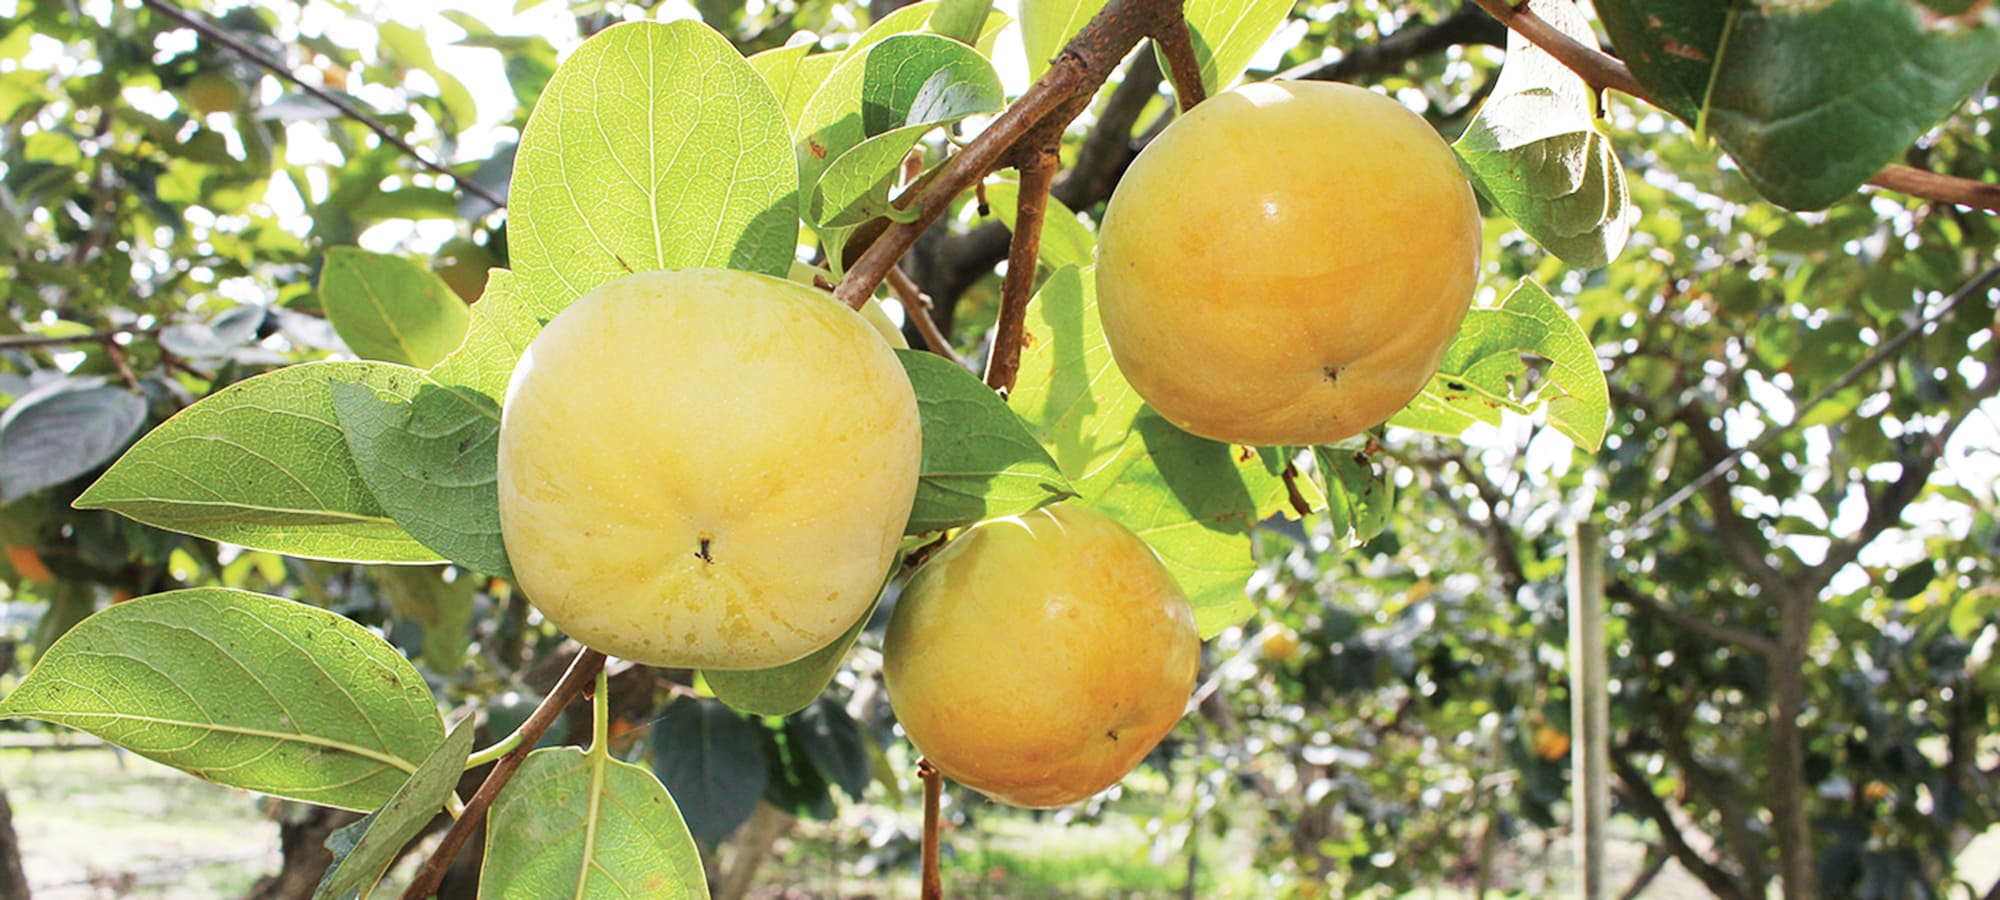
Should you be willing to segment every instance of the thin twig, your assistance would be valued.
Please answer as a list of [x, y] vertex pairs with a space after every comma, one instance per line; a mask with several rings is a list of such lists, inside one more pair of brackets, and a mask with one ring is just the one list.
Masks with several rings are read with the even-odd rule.
[[943, 894], [939, 860], [940, 815], [942, 784], [942, 773], [925, 758], [918, 761], [918, 773], [923, 785], [924, 807], [923, 833], [921, 849], [921, 897], [925, 900], [942, 900]]
[[932, 315], [932, 302], [900, 266], [894, 266], [889, 271], [887, 280], [892, 292], [903, 306], [906, 317], [914, 324], [928, 351], [946, 358], [963, 367], [964, 363], [953, 350], [948, 339], [942, 332]]
[[1608, 594], [1614, 599], [1624, 601], [1658, 618], [1664, 619], [1699, 636], [1721, 643], [1726, 643], [1767, 657], [1776, 654], [1776, 645], [1770, 638], [1738, 627], [1713, 621], [1643, 593], [1625, 582], [1612, 581]]
[[1003, 280], [1001, 302], [994, 338], [985, 373], [985, 384], [1004, 396], [1010, 392], [1016, 381], [1025, 334], [1026, 309], [1031, 299], [1040, 250], [1040, 240], [1054, 175], [1060, 164], [1056, 142], [1061, 131], [1045, 132], [1039, 146], [1022, 144], [1016, 155], [1020, 178], [1015, 227], [1010, 244], [1008, 270]]
[[[1523, 6], [1513, 7], [1509, 0], [1475, 0], [1484, 9], [1509, 28], [1526, 38], [1584, 79], [1594, 89], [1612, 89], [1657, 106], [1622, 60], [1575, 40]], [[1868, 180], [1867, 184], [1912, 196], [1991, 211], [2000, 212], [2000, 186], [1899, 165], [1889, 165]]]
[[1757, 451], [1801, 421], [1822, 403], [1846, 388], [1883, 362], [1896, 354], [1928, 328], [1949, 316], [1963, 300], [1984, 290], [2000, 277], [2000, 263], [1986, 269], [1948, 296], [1938, 309], [1898, 335], [1886, 341], [1873, 353], [1856, 364], [1804, 403], [1797, 406], [1790, 426], [1768, 428], [1757, 439], [1730, 452], [1693, 480], [1636, 518], [1631, 525], [1612, 540], [1622, 542], [1625, 534], [1641, 529], [1669, 513], [1711, 482], [1730, 471], [1743, 456]]
[[138, 381], [125, 356], [124, 352], [115, 339], [108, 338], [101, 342], [107, 356], [113, 364], [116, 370], [132, 391], [136, 393], [143, 393]]
[[122, 336], [145, 336], [157, 333], [163, 326], [157, 325], [145, 328], [118, 328], [80, 334], [52, 336], [48, 335], [0, 335], [0, 350], [93, 343], [103, 343], [113, 341]]
[[592, 684], [606, 661], [605, 654], [585, 648], [573, 661], [560, 680], [517, 731], [521, 736], [520, 744], [497, 763], [466, 806], [464, 814], [457, 819], [402, 896], [402, 900], [424, 900], [434, 895], [457, 854], [472, 834], [483, 822], [488, 809], [531, 752], [541, 737], [567, 707]]
[[1174, 16], [1161, 25], [1153, 36], [1167, 60], [1170, 75], [1181, 111], [1186, 112], [1205, 99], [1205, 88], [1192, 43], [1192, 37], [1184, 16]]
[[301, 91], [333, 107], [344, 116], [368, 129], [386, 143], [434, 173], [452, 178], [459, 189], [499, 208], [506, 208], [506, 201], [486, 188], [461, 176], [450, 168], [425, 156], [415, 147], [349, 101], [316, 85], [303, 81], [282, 64], [222, 29], [174, 6], [166, 0], [140, 0], [144, 5], [226, 47], [240, 56], [298, 87]]

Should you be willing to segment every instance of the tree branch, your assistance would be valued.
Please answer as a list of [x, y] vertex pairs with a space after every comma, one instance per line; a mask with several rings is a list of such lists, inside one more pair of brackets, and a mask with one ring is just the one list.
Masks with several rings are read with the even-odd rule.
[[1060, 129], [1044, 129], [1035, 145], [1023, 144], [1016, 151], [1020, 180], [1015, 227], [1009, 251], [1008, 270], [1003, 281], [1001, 302], [993, 344], [989, 353], [985, 379], [987, 385], [1004, 396], [1011, 391], [1016, 379], [1025, 331], [1026, 309], [1032, 297], [1033, 283], [1038, 264], [1040, 239], [1054, 173], [1060, 165], [1058, 150]]
[[1611, 582], [1607, 587], [1607, 593], [1611, 598], [1629, 603], [1651, 615], [1665, 620], [1701, 637], [1767, 656], [1776, 653], [1776, 645], [1770, 638], [1744, 629], [1712, 621], [1638, 591], [1628, 583], [1621, 580]]
[[1460, 5], [1451, 15], [1431, 24], [1406, 26], [1371, 43], [1353, 48], [1337, 60], [1326, 63], [1310, 63], [1278, 76], [1305, 80], [1350, 81], [1360, 78], [1390, 74], [1400, 71], [1412, 60], [1461, 45], [1504, 46], [1508, 28], [1475, 4], [1468, 2]]
[[1643, 773], [1623, 753], [1614, 753], [1611, 759], [1618, 775], [1620, 794], [1634, 807], [1657, 823], [1666, 848], [1681, 865], [1700, 880], [1718, 897], [1744, 900], [1746, 892], [1736, 878], [1702, 856], [1690, 846], [1665, 802], [1653, 793]]
[[[1475, 0], [1481, 7], [1510, 29], [1522, 35], [1584, 79], [1595, 90], [1612, 89], [1657, 106], [1622, 60], [1576, 41], [1523, 6], [1515, 7], [1510, 0]], [[2000, 211], [2000, 186], [1892, 164], [1869, 179], [1868, 184], [1903, 194], [1991, 211]]]
[[1088, 105], [1093, 94], [1151, 26], [1181, 16], [1179, 0], [1112, 0], [1064, 48], [1047, 71], [961, 152], [942, 165], [929, 185], [916, 197], [899, 198], [898, 204], [906, 208], [913, 202], [919, 213], [913, 221], [899, 222], [887, 228], [847, 270], [834, 295], [857, 310], [922, 233], [943, 216], [953, 198], [976, 183], [1003, 161], [1007, 152], [1049, 118], [1059, 122], [1057, 130], [1065, 126]]
[[1189, 111], [1206, 98], [1200, 67], [1195, 55], [1191, 33], [1183, 15], [1174, 15], [1151, 35], [1167, 59], [1176, 95], [1182, 112]]
[[586, 648], [579, 653], [560, 680], [517, 731], [522, 736], [518, 746], [500, 759], [403, 894], [401, 900], [426, 900], [435, 894], [452, 862], [471, 835], [483, 822], [488, 809], [531, 752], [541, 737], [567, 707], [591, 685], [606, 662], [605, 654]]
[[939, 863], [940, 815], [942, 784], [942, 773], [926, 759], [919, 759], [918, 771], [923, 787], [923, 837], [921, 847], [921, 897], [925, 900], [942, 900], [943, 894]]
[[233, 34], [174, 6], [166, 0], [140, 0], [144, 5], [213, 41], [297, 87], [305, 93], [331, 106], [344, 116], [366, 128], [387, 144], [415, 161], [424, 168], [452, 179], [459, 189], [499, 208], [506, 208], [505, 200], [482, 186], [459, 175], [450, 168], [423, 155], [415, 147], [347, 100], [334, 93], [300, 79], [281, 63], [247, 44]]
[[122, 336], [150, 336], [158, 333], [163, 326], [156, 325], [148, 328], [117, 328], [72, 335], [0, 335], [0, 350], [96, 343], [109, 343]]
[[949, 339], [945, 336], [932, 316], [933, 303], [898, 265], [888, 272], [887, 283], [904, 308], [906, 317], [913, 325], [929, 351], [945, 358], [962, 367], [964, 363], [952, 349]]

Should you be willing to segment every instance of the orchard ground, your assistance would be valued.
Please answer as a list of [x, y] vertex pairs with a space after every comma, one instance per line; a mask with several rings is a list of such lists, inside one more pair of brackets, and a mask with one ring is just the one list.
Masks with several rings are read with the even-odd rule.
[[[282, 805], [250, 793], [195, 780], [147, 760], [71, 734], [52, 744], [45, 735], [13, 735], [0, 744], [0, 787], [5, 785], [34, 897], [58, 900], [110, 897], [200, 898], [242, 896], [280, 861], [273, 815], [282, 815]], [[1121, 814], [1063, 823], [1060, 813], [1037, 815], [989, 805], [975, 810], [975, 824], [949, 832], [944, 874], [949, 897], [1180, 897], [1186, 869], [1185, 851], [1170, 844], [1155, 855], [1145, 807], [1185, 806], [1156, 771], [1144, 769], [1128, 780]], [[832, 822], [801, 821], [762, 871], [752, 898], [916, 898], [914, 817], [892, 804], [847, 804]], [[1203, 843], [1196, 895], [1204, 897], [1270, 897], [1273, 888], [1248, 867], [1255, 812], [1245, 807], [1231, 814], [1244, 824], [1229, 833], [1229, 844]], [[1548, 844], [1536, 837], [1504, 849], [1497, 886], [1517, 896], [1567, 896], [1570, 892], [1569, 847], [1556, 832]], [[1643, 837], [1629, 820], [1614, 821], [1613, 883], [1627, 883], [1642, 863]], [[1692, 898], [1709, 896], [1696, 881], [1670, 864], [1640, 897]], [[1405, 896], [1454, 898], [1471, 896], [1467, 885], [1441, 882]], [[874, 829], [903, 828], [907, 846], [869, 849]], [[397, 887], [410, 876], [408, 859], [385, 886]], [[1982, 842], [2000, 848], [2000, 837]]]

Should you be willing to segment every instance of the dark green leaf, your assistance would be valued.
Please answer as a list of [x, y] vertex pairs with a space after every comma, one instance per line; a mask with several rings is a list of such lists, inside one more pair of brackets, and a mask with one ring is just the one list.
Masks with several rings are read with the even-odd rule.
[[828, 697], [822, 697], [807, 708], [786, 720], [786, 730], [792, 746], [798, 747], [827, 781], [840, 787], [851, 799], [859, 801], [872, 778], [872, 766], [868, 746], [859, 726], [840, 703]]
[[700, 698], [683, 698], [673, 701], [651, 728], [654, 770], [681, 807], [691, 831], [704, 845], [715, 848], [749, 817], [761, 797], [768, 777], [762, 726], [718, 702]]
[[416, 623], [424, 630], [420, 660], [435, 673], [447, 676], [458, 672], [463, 666], [471, 636], [470, 629], [476, 591], [481, 579], [461, 572], [455, 580], [446, 582], [443, 568], [393, 566], [380, 568], [375, 574], [378, 586], [397, 616]]
[[82, 622], [46, 653], [25, 681], [0, 705], [0, 717], [31, 717], [80, 729], [154, 760], [218, 783], [323, 805], [366, 811], [383, 805], [443, 740], [442, 721], [431, 693], [410, 663], [367, 628], [332, 613], [276, 597], [222, 588], [199, 588], [149, 596], [111, 607]]
[[1903, 569], [1885, 586], [1884, 593], [1887, 598], [1893, 600], [1907, 600], [1920, 594], [1932, 584], [1937, 574], [1937, 561], [1926, 559]]
[[81, 509], [108, 509], [153, 526], [259, 549], [305, 557], [358, 562], [437, 562], [441, 559], [398, 526], [378, 503], [357, 469], [334, 411], [333, 384], [358, 383], [407, 400], [420, 387], [421, 377], [404, 367], [368, 362], [324, 362], [290, 366], [242, 381], [206, 397], [145, 435], [75, 502]]
[[67, 378], [48, 383], [16, 399], [0, 416], [0, 503], [9, 503], [34, 492], [63, 483], [99, 467], [125, 447], [144, 422], [148, 408], [144, 398], [129, 390], [107, 386], [98, 378]]
[[362, 383], [334, 384], [334, 406], [359, 472], [387, 512], [409, 534], [450, 561], [478, 572], [508, 577], [512, 576], [500, 529], [497, 501], [497, 457], [500, 411], [490, 396], [466, 389], [452, 389], [424, 382], [411, 400], [383, 396]]

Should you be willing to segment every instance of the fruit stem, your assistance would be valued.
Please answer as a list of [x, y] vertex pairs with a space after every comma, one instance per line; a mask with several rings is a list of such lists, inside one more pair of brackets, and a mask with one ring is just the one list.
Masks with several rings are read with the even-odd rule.
[[579, 653], [561, 679], [516, 732], [520, 739], [517, 745], [502, 757], [467, 804], [463, 814], [453, 824], [401, 897], [405, 900], [425, 900], [435, 894], [451, 864], [473, 832], [483, 823], [485, 815], [500, 791], [519, 768], [541, 737], [568, 706], [601, 674], [606, 661], [605, 654], [585, 648]]
[[595, 674], [594, 687], [592, 691], [593, 735], [591, 744], [587, 751], [588, 755], [596, 761], [608, 756], [610, 739], [609, 717], [610, 703], [606, 670], [600, 666]]
[[942, 778], [941, 772], [925, 758], [918, 761], [918, 774], [923, 783], [924, 797], [924, 819], [921, 855], [921, 900], [942, 900], [943, 894], [939, 863], [939, 833]]
[[964, 363], [956, 354], [932, 315], [933, 304], [931, 300], [900, 266], [892, 266], [888, 272], [887, 279], [892, 291], [904, 308], [907, 319], [914, 323], [927, 349], [963, 367]]
[[1032, 145], [1023, 143], [1015, 155], [1020, 178], [1016, 221], [1010, 244], [1007, 272], [1003, 280], [1001, 304], [984, 382], [1003, 396], [1011, 392], [1018, 374], [1020, 356], [1025, 336], [1025, 315], [1032, 296], [1039, 255], [1039, 243], [1055, 173], [1060, 165], [1058, 146], [1061, 130], [1037, 129], [1041, 140]]

